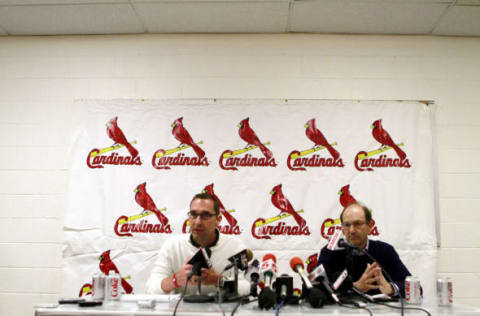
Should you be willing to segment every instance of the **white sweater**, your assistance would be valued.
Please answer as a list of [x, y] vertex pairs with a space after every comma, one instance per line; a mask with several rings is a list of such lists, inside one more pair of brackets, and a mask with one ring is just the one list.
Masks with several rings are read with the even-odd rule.
[[[165, 294], [161, 287], [162, 280], [172, 275], [183, 266], [187, 257], [192, 257], [200, 249], [196, 247], [190, 242], [190, 235], [178, 235], [170, 238], [165, 241], [157, 255], [156, 263], [146, 284], [146, 291], [150, 294]], [[223, 234], [219, 234], [219, 239], [216, 245], [210, 248], [211, 252], [210, 260], [214, 269], [217, 273], [221, 273], [225, 267], [229, 264], [228, 258], [246, 248], [243, 243], [239, 238]], [[239, 294], [249, 288], [248, 282], [243, 278], [243, 273], [239, 273]], [[216, 291], [215, 285], [202, 285], [202, 294], [211, 293]], [[187, 294], [196, 293], [196, 286], [190, 285], [187, 288]], [[230, 271], [223, 275], [228, 277], [234, 274]], [[176, 290], [176, 293], [183, 291], [183, 287]]]

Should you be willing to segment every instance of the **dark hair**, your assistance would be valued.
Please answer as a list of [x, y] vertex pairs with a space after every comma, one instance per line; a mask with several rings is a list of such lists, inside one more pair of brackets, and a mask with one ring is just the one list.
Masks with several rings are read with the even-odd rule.
[[361, 207], [364, 212], [365, 219], [367, 224], [370, 224], [372, 220], [372, 215], [370, 210], [363, 204], [359, 202], [353, 202], [344, 207], [344, 208], [341, 213], [340, 218], [342, 224], [343, 222], [343, 215], [347, 208], [348, 208], [353, 205], [357, 205], [357, 206]]
[[214, 209], [216, 215], [218, 216], [220, 212], [220, 209], [218, 201], [216, 200], [214, 196], [208, 193], [197, 193], [192, 199], [190, 203], [190, 205], [196, 199], [206, 200], [210, 200], [213, 201]]

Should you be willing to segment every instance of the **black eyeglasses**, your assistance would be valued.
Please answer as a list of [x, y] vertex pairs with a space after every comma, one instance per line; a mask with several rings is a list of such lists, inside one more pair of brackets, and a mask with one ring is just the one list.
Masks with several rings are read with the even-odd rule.
[[204, 220], [208, 220], [217, 215], [214, 212], [214, 214], [207, 212], [203, 212], [200, 214], [197, 213], [192, 211], [190, 211], [186, 214], [192, 219], [195, 219], [200, 216], [201, 219]]

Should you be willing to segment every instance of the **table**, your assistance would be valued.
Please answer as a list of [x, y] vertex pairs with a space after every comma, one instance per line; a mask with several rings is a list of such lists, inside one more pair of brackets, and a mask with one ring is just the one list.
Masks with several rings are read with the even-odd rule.
[[[102, 306], [88, 307], [80, 307], [74, 304], [68, 304], [55, 306], [39, 305], [35, 307], [35, 316], [128, 316], [169, 316], [173, 315], [174, 308], [178, 299], [178, 295], [151, 296], [139, 295], [124, 295], [121, 301], [112, 302], [106, 300]], [[279, 315], [292, 316], [317, 315], [370, 315], [367, 311], [360, 309], [350, 309], [345, 307], [333, 305], [329, 305], [319, 309], [314, 309], [306, 303], [298, 305], [288, 305], [281, 308]], [[422, 305], [404, 305], [407, 307], [420, 307], [428, 310], [432, 316], [444, 315], [457, 316], [480, 316], [480, 308], [464, 305], [456, 305], [445, 307], [438, 306], [435, 301], [424, 301]], [[223, 315], [217, 303], [189, 303], [181, 302], [177, 311], [177, 316], [200, 316]], [[234, 315], [243, 316], [263, 316], [275, 314], [273, 310], [259, 310], [257, 301], [249, 304], [240, 306]], [[368, 303], [367, 307], [372, 311], [373, 315], [390, 316], [396, 316], [400, 315], [400, 310], [394, 309], [384, 306]], [[147, 299], [156, 301], [155, 309], [142, 309], [137, 306], [137, 301]], [[230, 315], [236, 304], [237, 303], [222, 303], [221, 306], [226, 316]], [[426, 313], [418, 310], [412, 311], [405, 310], [405, 315], [427, 315]], [[399, 303], [389, 303], [391, 304], [399, 306]]]

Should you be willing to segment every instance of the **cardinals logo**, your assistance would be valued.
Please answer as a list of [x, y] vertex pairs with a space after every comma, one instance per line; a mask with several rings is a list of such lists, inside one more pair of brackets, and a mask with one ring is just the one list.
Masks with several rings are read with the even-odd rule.
[[130, 279], [130, 276], [124, 277], [123, 277], [118, 269], [115, 264], [110, 257], [110, 250], [106, 250], [108, 251], [103, 252], [99, 258], [98, 259], [100, 260], [99, 265], [100, 270], [107, 276], [108, 276], [110, 271], [113, 271], [121, 276], [121, 285], [123, 289], [125, 294], [131, 294], [133, 291], [133, 287], [125, 280]]
[[[398, 168], [410, 168], [411, 166], [406, 154], [400, 147], [405, 145], [402, 143], [395, 143], [389, 133], [383, 128], [381, 119], [374, 121], [371, 127], [372, 129], [372, 137], [380, 144], [380, 148], [369, 152], [361, 151], [356, 155], [354, 163], [357, 170], [362, 171], [374, 171], [374, 168], [387, 168], [391, 167]], [[395, 153], [396, 158], [389, 157], [385, 154], [382, 153], [393, 149]], [[377, 158], [369, 158], [376, 155], [381, 155]]]
[[[90, 151], [87, 157], [87, 163], [88, 167], [93, 169], [100, 168], [104, 168], [104, 165], [142, 165], [138, 150], [132, 145], [136, 144], [136, 140], [129, 142], [124, 133], [118, 124], [118, 117], [115, 117], [106, 124], [107, 128], [106, 131], [107, 135], [114, 143], [112, 146], [100, 149], [95, 148]], [[126, 148], [130, 156], [122, 156], [115, 152], [113, 152], [109, 155], [102, 155], [105, 153], [123, 149], [121, 148]]]
[[[313, 142], [314, 146], [312, 148], [301, 151], [295, 150], [290, 153], [287, 159], [287, 164], [289, 169], [295, 171], [306, 171], [306, 167], [344, 167], [344, 164], [339, 152], [332, 146], [337, 146], [337, 142], [329, 143], [323, 134], [316, 126], [315, 119], [313, 118], [304, 125], [306, 129], [306, 135], [309, 140]], [[322, 157], [318, 154], [314, 154], [324, 149], [327, 149], [329, 157]]]
[[[333, 236], [336, 230], [342, 230], [340, 217], [336, 219], [328, 218], [322, 222], [320, 231], [323, 238], [328, 240], [332, 236]], [[353, 203], [358, 201], [351, 195], [350, 190], [350, 185], [345, 185], [338, 191], [339, 197], [339, 202], [342, 207], [342, 209]], [[378, 236], [379, 234], [378, 229], [375, 225], [375, 222], [372, 218], [372, 228], [370, 231], [369, 235]]]
[[[265, 219], [263, 218], [258, 218], [253, 222], [251, 230], [253, 237], [259, 239], [271, 239], [270, 235], [310, 235], [310, 232], [305, 220], [298, 214], [303, 212], [303, 210], [295, 211], [292, 205], [282, 192], [282, 185], [280, 184], [271, 189], [271, 203], [281, 212], [277, 216]], [[292, 217], [297, 226], [289, 226], [284, 222], [280, 222], [275, 225], [270, 225], [270, 224], [284, 219], [288, 217]]]
[[316, 266], [317, 266], [318, 262], [318, 255], [319, 254], [315, 253], [311, 255], [305, 260], [306, 269], [307, 273], [311, 273]]
[[90, 283], [85, 283], [81, 288], [79, 292], [79, 297], [90, 295], [92, 295], [93, 294], [92, 289], [92, 284]]
[[[158, 209], [151, 196], [147, 193], [146, 186], [146, 181], [135, 188], [135, 202], [144, 210], [139, 214], [128, 217], [129, 216], [120, 216], [115, 223], [114, 228], [116, 235], [123, 236], [132, 237], [134, 233], [147, 233], [157, 234], [164, 233], [168, 234], [172, 233], [168, 218], [162, 213], [166, 211], [166, 208]], [[152, 216], [160, 223], [150, 223], [145, 217]]]
[[[171, 169], [171, 166], [209, 166], [209, 163], [204, 151], [199, 145], [203, 144], [203, 141], [195, 142], [190, 134], [183, 124], [183, 117], [180, 117], [173, 122], [171, 126], [172, 128], [172, 134], [176, 140], [180, 142], [179, 146], [168, 150], [160, 149], [155, 152], [152, 158], [152, 164], [155, 169]], [[187, 156], [183, 151], [190, 149], [191, 148], [196, 156]]]
[[[240, 138], [246, 142], [245, 148], [234, 150], [227, 149], [220, 155], [219, 162], [220, 167], [224, 170], [230, 170], [237, 171], [239, 167], [277, 167], [273, 154], [267, 146], [271, 142], [266, 142], [262, 143], [256, 133], [249, 125], [249, 118], [247, 117], [238, 124]], [[258, 148], [261, 153], [262, 157], [254, 157], [250, 152]], [[241, 157], [237, 156], [244, 155]]]
[[[237, 235], [241, 234], [241, 230], [239, 226], [236, 218], [231, 214], [235, 212], [235, 209], [227, 210], [219, 198], [215, 193], [213, 189], [214, 185], [213, 183], [206, 186], [202, 191], [202, 193], [207, 193], [213, 196], [219, 205], [220, 211], [221, 216], [222, 214], [222, 221], [218, 227], [217, 227], [220, 233], [227, 234], [232, 234]], [[190, 233], [190, 224], [189, 219], [186, 219], [183, 225], [182, 230], [183, 234]]]

